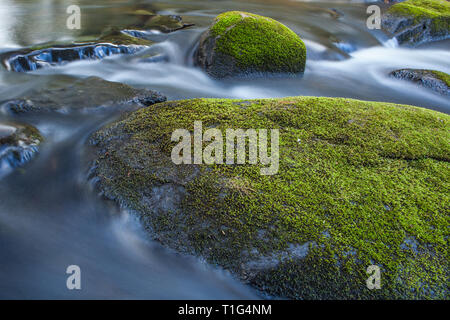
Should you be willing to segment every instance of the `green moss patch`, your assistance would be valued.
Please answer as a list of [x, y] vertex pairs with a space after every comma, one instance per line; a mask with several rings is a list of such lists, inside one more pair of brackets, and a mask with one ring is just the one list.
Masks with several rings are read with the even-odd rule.
[[431, 71], [437, 78], [441, 80], [445, 83], [446, 83], [447, 87], [449, 87], [450, 89], [450, 75], [446, 73], [438, 71], [433, 71], [435, 70]]
[[433, 90], [440, 94], [445, 95], [450, 95], [450, 76], [443, 72], [433, 70], [419, 69], [400, 69], [394, 71], [390, 73], [390, 75], [400, 79], [408, 80], [413, 82], [419, 85]]
[[450, 2], [443, 0], [409, 0], [394, 5], [387, 11], [389, 13], [413, 18], [416, 23], [418, 23], [423, 20], [430, 19], [432, 20], [433, 31], [437, 32], [442, 31], [450, 31]]
[[303, 72], [306, 59], [306, 49], [304, 44], [300, 38], [290, 29], [273, 19], [245, 12], [232, 11], [224, 13], [216, 17], [215, 23], [211, 28], [212, 35], [218, 38], [216, 45], [217, 50], [225, 54], [232, 56], [237, 61], [239, 66], [243, 68], [277, 69], [285, 69], [290, 72]]
[[[279, 99], [250, 100], [200, 99], [168, 102], [141, 109], [97, 132], [93, 137], [97, 152], [95, 171], [100, 187], [107, 196], [138, 212], [145, 226], [156, 239], [177, 250], [198, 255], [237, 274], [240, 278], [267, 293], [277, 296], [307, 299], [342, 299], [448, 298], [448, 252], [450, 183], [450, 117], [446, 114], [410, 106], [336, 98], [292, 97]], [[223, 132], [228, 128], [280, 129], [280, 160], [278, 174], [271, 176], [260, 176], [261, 165], [174, 165], [169, 158], [175, 142], [171, 142], [171, 134], [176, 129], [193, 130], [194, 121], [202, 121], [204, 130], [215, 127]], [[368, 290], [366, 268], [373, 264], [381, 267], [381, 290]]]

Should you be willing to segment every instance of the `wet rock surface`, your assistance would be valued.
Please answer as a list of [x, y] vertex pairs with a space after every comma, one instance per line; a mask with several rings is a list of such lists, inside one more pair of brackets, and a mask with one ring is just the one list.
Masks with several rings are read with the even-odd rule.
[[424, 43], [448, 39], [450, 38], [450, 3], [445, 0], [410, 0], [395, 4], [389, 8], [382, 18], [382, 28], [394, 36], [395, 36], [399, 44], [401, 44], [414, 47]]
[[450, 76], [447, 74], [442, 72], [430, 70], [414, 69], [400, 69], [400, 70], [391, 71], [390, 75], [398, 79], [407, 80], [417, 84], [418, 85], [423, 87], [428, 88], [442, 95], [450, 95]]
[[79, 46], [75, 45], [59, 48], [55, 47], [39, 50], [12, 52], [2, 57], [3, 63], [8, 70], [18, 72], [25, 72], [34, 71], [43, 68], [54, 66], [63, 65], [70, 62], [81, 60], [98, 60], [112, 55], [121, 54], [131, 54], [136, 52], [143, 48], [142, 46], [130, 45], [96, 44], [94, 45], [83, 45]]
[[38, 112], [59, 112], [82, 111], [102, 107], [109, 107], [118, 106], [125, 107], [128, 105], [137, 104], [141, 106], [148, 106], [155, 103], [162, 102], [166, 100], [165, 96], [155, 91], [144, 89], [136, 89], [121, 83], [107, 81], [97, 77], [91, 77], [83, 79], [74, 78], [67, 76], [65, 79], [61, 78], [44, 88], [33, 90], [24, 96], [17, 99], [7, 101], [2, 104], [4, 109], [13, 113]]
[[38, 130], [30, 125], [21, 124], [9, 122], [4, 122], [0, 121], [0, 178], [12, 171], [14, 168], [22, 166], [32, 159], [37, 152], [39, 144], [41, 143], [43, 139]]
[[138, 23], [125, 27], [128, 32], [136, 31], [133, 36], [140, 37], [139, 31], [157, 31], [165, 33], [169, 33], [189, 27], [195, 25], [191, 23], [184, 23], [181, 16], [177, 15], [161, 15], [153, 14], [150, 12], [140, 11], [138, 10], [133, 13], [140, 18]]

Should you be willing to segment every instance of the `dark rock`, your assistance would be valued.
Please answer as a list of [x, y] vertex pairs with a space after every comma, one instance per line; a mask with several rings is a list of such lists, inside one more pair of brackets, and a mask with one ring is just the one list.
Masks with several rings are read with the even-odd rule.
[[408, 69], [400, 69], [400, 70], [391, 71], [390, 75], [396, 78], [410, 81], [415, 83], [419, 85], [433, 90], [437, 92], [442, 95], [450, 95], [450, 76], [442, 72], [430, 70]]
[[1, 59], [7, 70], [18, 72], [28, 72], [47, 67], [54, 66], [63, 65], [70, 62], [81, 60], [96, 60], [113, 55], [120, 54], [132, 54], [143, 48], [143, 46], [129, 45], [96, 44], [94, 45], [83, 45], [79, 46], [75, 45], [60, 48], [56, 47], [49, 48], [38, 50], [30, 50], [12, 52], [2, 55]]
[[137, 103], [143, 106], [148, 106], [152, 104], [165, 101], [166, 97], [159, 93], [151, 90], [143, 89], [136, 89], [122, 83], [106, 81], [97, 77], [92, 77], [80, 79], [67, 76], [59, 79], [55, 83], [51, 83], [42, 89], [35, 89], [21, 98], [8, 101], [4, 103], [4, 108], [14, 113], [20, 113], [32, 111], [69, 111], [90, 109], [100, 107], [109, 107], [113, 106]]
[[138, 93], [136, 97], [132, 100], [139, 103], [145, 106], [149, 106], [158, 103], [166, 101], [166, 97], [157, 92], [150, 90], [140, 90], [143, 92]]
[[428, 42], [442, 40], [450, 38], [450, 2], [443, 0], [409, 0], [391, 6], [382, 18], [382, 25], [383, 29], [395, 36], [399, 44], [411, 46], [416, 46]]
[[155, 15], [143, 14], [141, 21], [133, 25], [128, 26], [125, 28], [129, 31], [134, 29], [136, 33], [133, 35], [139, 37], [139, 31], [152, 30], [156, 30], [164, 33], [168, 33], [183, 29], [195, 25], [188, 23], [189, 24], [184, 23], [181, 16], [175, 15]]

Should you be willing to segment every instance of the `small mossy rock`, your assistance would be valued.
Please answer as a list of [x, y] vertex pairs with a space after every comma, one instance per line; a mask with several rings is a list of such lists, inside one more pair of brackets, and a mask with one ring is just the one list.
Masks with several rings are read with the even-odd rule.
[[[202, 99], [166, 102], [138, 110], [96, 132], [91, 140], [96, 156], [90, 175], [105, 196], [138, 214], [149, 233], [162, 243], [181, 252], [198, 255], [210, 262], [228, 269], [244, 281], [271, 295], [298, 299], [388, 299], [449, 298], [448, 285], [449, 205], [448, 178], [450, 171], [450, 115], [411, 106], [337, 98], [291, 97], [292, 98], [252, 100]], [[171, 159], [172, 148], [178, 143], [171, 140], [172, 134], [178, 128], [192, 132], [194, 121], [202, 121], [203, 129], [216, 128], [225, 135], [226, 129], [253, 128], [280, 129], [279, 173], [268, 177], [260, 175], [261, 164], [207, 165], [174, 164]], [[368, 265], [379, 265], [382, 281], [381, 290], [369, 290], [365, 282], [369, 276], [366, 272]]]
[[148, 106], [152, 104], [165, 101], [166, 97], [155, 91], [144, 89], [137, 89], [122, 83], [107, 81], [97, 77], [91, 77], [80, 79], [69, 76], [64, 76], [48, 83], [42, 88], [34, 89], [21, 97], [16, 99], [6, 101], [3, 105], [9, 111], [13, 113], [38, 112], [60, 112], [83, 111], [103, 107], [112, 107], [119, 106], [124, 109], [127, 105], [132, 106], [138, 104], [142, 106]]
[[396, 78], [411, 81], [419, 85], [433, 90], [443, 95], [450, 95], [450, 75], [443, 72], [433, 70], [411, 69], [400, 69], [400, 70], [391, 71], [390, 75]]
[[306, 47], [298, 35], [282, 24], [270, 18], [244, 12], [234, 11], [223, 13], [216, 17], [213, 25], [202, 35], [195, 57], [195, 63], [205, 69], [208, 74], [216, 78], [221, 78], [252, 73], [290, 73], [294, 74], [304, 72], [306, 60]]
[[450, 38], [450, 3], [445, 0], [407, 0], [407, 1], [395, 4], [389, 8], [382, 18], [382, 24], [384, 29], [395, 36], [399, 43], [411, 46], [416, 46], [428, 42], [442, 40]]
[[43, 139], [38, 130], [30, 125], [5, 122], [0, 122], [0, 178], [11, 172], [15, 168], [21, 166], [30, 161], [38, 150], [39, 145]]

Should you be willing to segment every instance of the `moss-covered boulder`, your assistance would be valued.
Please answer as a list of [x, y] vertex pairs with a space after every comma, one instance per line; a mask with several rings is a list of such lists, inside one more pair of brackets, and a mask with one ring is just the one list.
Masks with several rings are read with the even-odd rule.
[[433, 41], [442, 40], [450, 38], [450, 3], [445, 0], [409, 0], [392, 5], [385, 14], [382, 19], [383, 28], [395, 36], [400, 44], [405, 44], [411, 46], [416, 46], [423, 43]]
[[306, 59], [306, 48], [299, 36], [282, 24], [270, 18], [244, 12], [234, 11], [223, 13], [216, 17], [212, 26], [202, 35], [195, 57], [196, 64], [204, 68], [209, 75], [218, 78], [254, 73], [300, 73], [304, 71]]
[[410, 81], [415, 83], [426, 88], [428, 88], [440, 94], [445, 95], [450, 95], [450, 76], [446, 73], [438, 71], [433, 70], [413, 69], [400, 69], [391, 72], [390, 75], [396, 78]]
[[74, 61], [85, 60], [100, 60], [109, 56], [121, 54], [133, 54], [151, 44], [149, 41], [135, 38], [124, 34], [118, 35], [113, 33], [104, 36], [96, 42], [61, 44], [46, 44], [38, 47], [34, 47], [7, 52], [0, 55], [0, 62], [8, 71], [23, 72], [27, 72], [34, 71], [39, 69], [63, 65]]
[[43, 139], [38, 130], [32, 126], [24, 124], [6, 122], [2, 121], [0, 124], [0, 178], [11, 172], [15, 168], [21, 166], [30, 161], [38, 150], [39, 145]]
[[[448, 236], [450, 153], [450, 117], [446, 114], [410, 106], [335, 98], [295, 97], [246, 101], [238, 100], [200, 99], [161, 103], [134, 112], [98, 131], [92, 136], [95, 158], [91, 174], [105, 196], [136, 212], [151, 235], [162, 243], [181, 252], [197, 255], [232, 272], [244, 281], [271, 295], [293, 298], [448, 298]], [[170, 140], [175, 129], [185, 129], [192, 132], [194, 121], [202, 121], [203, 131], [213, 128], [225, 134], [225, 129], [279, 129], [279, 169], [276, 175], [260, 175], [260, 164], [173, 164], [170, 154], [177, 143]], [[366, 285], [368, 265], [378, 265], [381, 270], [381, 290], [369, 290]]]
[[12, 113], [41, 112], [69, 112], [94, 110], [101, 107], [119, 107], [123, 109], [137, 105], [142, 106], [146, 106], [165, 101], [166, 97], [158, 92], [146, 89], [137, 89], [122, 83], [107, 81], [97, 77], [79, 78], [68, 76], [63, 76], [43, 82], [42, 87], [36, 88], [17, 98], [3, 102], [3, 108]]

